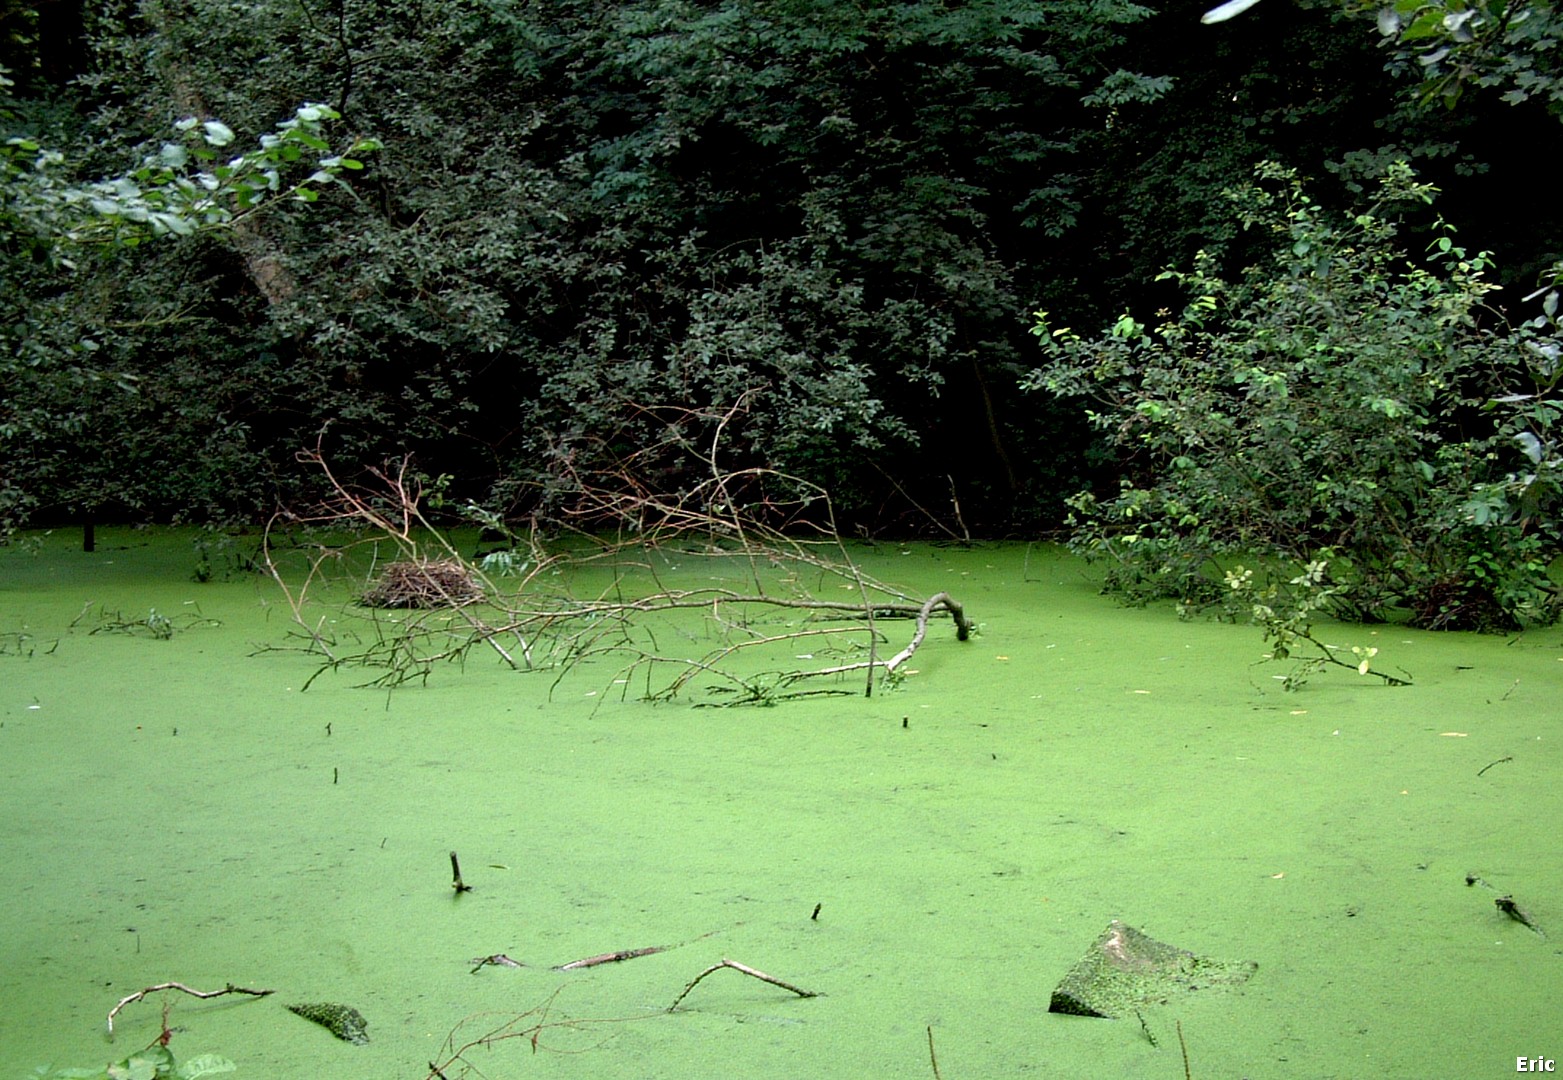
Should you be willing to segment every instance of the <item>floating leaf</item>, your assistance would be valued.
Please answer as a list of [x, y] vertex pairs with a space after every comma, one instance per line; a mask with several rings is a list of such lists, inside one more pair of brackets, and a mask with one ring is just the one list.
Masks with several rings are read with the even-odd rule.
[[176, 1076], [183, 1080], [197, 1080], [202, 1077], [236, 1071], [236, 1066], [232, 1061], [213, 1054], [205, 1054], [188, 1059], [180, 1065], [176, 1071]]

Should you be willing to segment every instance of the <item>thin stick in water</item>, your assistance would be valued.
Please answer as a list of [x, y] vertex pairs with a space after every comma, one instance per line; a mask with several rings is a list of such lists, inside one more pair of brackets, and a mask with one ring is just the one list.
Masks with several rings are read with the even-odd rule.
[[723, 968], [731, 968], [762, 981], [789, 991], [801, 997], [808, 998], [822, 996], [819, 992], [809, 991], [741, 963], [725, 958], [718, 963], [709, 967], [697, 975], [683, 990], [668, 1008], [667, 1012], [672, 1012], [695, 986], [707, 976]]
[[166, 982], [147, 987], [123, 998], [109, 1011], [107, 1019], [107, 1032], [111, 1039], [114, 1032], [114, 1018], [127, 1005], [143, 999], [149, 994], [165, 990], [177, 990], [198, 998], [207, 999], [230, 994], [241, 994], [259, 997], [267, 996], [275, 991], [268, 989], [255, 989], [239, 987], [229, 983], [223, 989], [212, 991], [199, 991], [179, 982]]
[[587, 968], [609, 963], [619, 962], [638, 957], [655, 954], [666, 950], [669, 946], [651, 946], [604, 953], [556, 966], [553, 970], [566, 971]]

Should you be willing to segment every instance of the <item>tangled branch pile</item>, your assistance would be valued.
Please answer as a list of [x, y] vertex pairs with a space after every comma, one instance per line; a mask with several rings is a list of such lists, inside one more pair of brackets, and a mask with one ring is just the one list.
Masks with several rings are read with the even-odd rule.
[[368, 607], [433, 609], [481, 601], [485, 596], [468, 567], [459, 559], [409, 560], [390, 563], [362, 596], [362, 603]]
[[[713, 417], [684, 412], [714, 422], [709, 449], [702, 457], [710, 477], [679, 493], [662, 493], [639, 481], [632, 460], [614, 476], [574, 477], [576, 498], [565, 518], [566, 540], [545, 544], [535, 532], [517, 536], [497, 516], [469, 506], [471, 520], [503, 534], [511, 545], [503, 560], [469, 561], [424, 513], [422, 489], [406, 458], [351, 484], [338, 479], [317, 449], [300, 459], [322, 470], [334, 495], [325, 506], [291, 523], [317, 527], [339, 540], [345, 528], [358, 538], [347, 544], [318, 542], [303, 574], [280, 569], [270, 533], [265, 550], [268, 569], [286, 596], [306, 649], [324, 659], [316, 673], [355, 665], [380, 671], [367, 685], [391, 687], [426, 679], [441, 662], [464, 663], [474, 650], [489, 650], [514, 670], [555, 670], [555, 682], [586, 664], [608, 662], [607, 683], [627, 696], [633, 684], [647, 700], [671, 699], [690, 689], [725, 695], [724, 704], [764, 704], [806, 694], [856, 692], [841, 685], [846, 675], [862, 676], [862, 693], [871, 695], [877, 679], [899, 678], [935, 616], [949, 613], [960, 641], [968, 640], [973, 626], [949, 593], [920, 598], [864, 574], [837, 534], [825, 491], [765, 468], [725, 470], [716, 461], [722, 431], [732, 412]], [[370, 546], [376, 560], [388, 544], [398, 556], [361, 595], [367, 609], [335, 611], [309, 618], [332, 569], [349, 565], [352, 548]], [[915, 633], [899, 651], [890, 647], [882, 623], [915, 619]], [[834, 685], [802, 690], [798, 683], [830, 678]], [[571, 589], [591, 581], [595, 595], [577, 596]], [[380, 614], [387, 607], [407, 610], [403, 617]], [[361, 630], [347, 616], [356, 614], [370, 624]], [[505, 575], [501, 586], [487, 570]]]

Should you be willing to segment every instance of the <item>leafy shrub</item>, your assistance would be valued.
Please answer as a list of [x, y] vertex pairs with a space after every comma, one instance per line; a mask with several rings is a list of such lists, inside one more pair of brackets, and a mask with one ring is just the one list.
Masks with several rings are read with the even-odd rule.
[[1109, 497], [1083, 492], [1070, 499], [1075, 550], [1110, 560], [1107, 589], [1132, 602], [1170, 596], [1193, 608], [1224, 601], [1222, 557], [1247, 552], [1269, 559], [1284, 593], [1291, 568], [1333, 552], [1331, 611], [1348, 617], [1376, 620], [1401, 607], [1423, 626], [1489, 629], [1548, 622], [1558, 616], [1558, 588], [1547, 574], [1563, 535], [1563, 416], [1556, 290], [1547, 294], [1541, 316], [1509, 328], [1487, 307], [1489, 257], [1459, 248], [1445, 229], [1422, 262], [1410, 261], [1397, 243], [1396, 208], [1431, 202], [1436, 192], [1400, 163], [1383, 176], [1379, 202], [1339, 223], [1313, 203], [1294, 173], [1271, 163], [1258, 166], [1255, 182], [1229, 193], [1240, 224], [1273, 238], [1273, 256], [1228, 281], [1212, 256], [1201, 252], [1190, 271], [1166, 271], [1192, 298], [1183, 311], [1150, 330], [1128, 314], [1094, 340], [1048, 326], [1043, 312], [1034, 328], [1050, 359], [1029, 378], [1030, 387], [1096, 399], [1089, 417], [1123, 456], [1121, 488]]

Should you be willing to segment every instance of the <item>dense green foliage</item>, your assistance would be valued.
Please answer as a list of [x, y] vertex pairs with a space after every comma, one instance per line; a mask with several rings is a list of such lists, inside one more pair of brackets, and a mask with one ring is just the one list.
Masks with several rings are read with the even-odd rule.
[[[969, 501], [1012, 507], [1035, 472], [1011, 448], [1019, 426], [1038, 439], [1073, 422], [1054, 410], [1005, 416], [1002, 402], [1022, 364], [1024, 312], [1045, 278], [1032, 252], [1073, 225], [1085, 171], [1078, 160], [1109, 109], [1154, 98], [1166, 84], [1114, 66], [1123, 28], [1151, 13], [1128, 3], [929, 5], [862, 12], [830, 4], [762, 3], [516, 6], [437, 3], [394, 9], [343, 0], [330, 19], [293, 4], [260, 3], [241, 21], [224, 6], [195, 4], [177, 16], [151, 4], [97, 37], [95, 130], [120, 134], [170, 106], [195, 105], [246, 131], [302, 95], [332, 99], [352, 127], [386, 143], [369, 191], [301, 219], [278, 215], [222, 249], [126, 266], [111, 293], [132, 276], [185, 299], [179, 323], [123, 317], [140, 328], [128, 350], [145, 387], [182, 367], [179, 398], [201, 402], [201, 457], [237, 481], [219, 491], [237, 509], [262, 503], [296, 448], [330, 419], [329, 451], [359, 461], [404, 449], [502, 509], [525, 513], [586, 471], [610, 469], [678, 424], [664, 404], [745, 412], [728, 430], [731, 453], [821, 480], [861, 510], [893, 484], [863, 467], [865, 457], [914, 486], [953, 475]], [[193, 444], [181, 416], [128, 425], [152, 455]], [[134, 491], [134, 474], [120, 473], [120, 504], [208, 511], [183, 490]], [[669, 461], [639, 463], [673, 483], [680, 467]]]
[[[1551, 621], [1559, 601], [1547, 567], [1563, 550], [1563, 346], [1556, 290], [1533, 321], [1513, 329], [1489, 311], [1488, 256], [1468, 253], [1445, 234], [1430, 246], [1427, 260], [1408, 259], [1397, 240], [1397, 209], [1431, 201], [1435, 191], [1400, 165], [1391, 168], [1372, 207], [1344, 219], [1315, 205], [1291, 172], [1265, 164], [1257, 182], [1232, 192], [1239, 223], [1264, 234], [1272, 253], [1231, 282], [1203, 253], [1189, 272], [1167, 273], [1184, 287], [1190, 303], [1151, 330], [1126, 314], [1107, 334], [1091, 340], [1037, 323], [1052, 360], [1033, 380], [1054, 393], [1090, 395], [1100, 403], [1092, 419], [1129, 457], [1120, 490], [1108, 500], [1084, 492], [1073, 499], [1079, 549], [1110, 560], [1109, 588], [1131, 599], [1171, 596], [1192, 607], [1228, 599], [1223, 560], [1249, 552], [1276, 557], [1279, 592], [1309, 591], [1328, 580], [1332, 608], [1356, 617], [1378, 618], [1403, 605], [1424, 625], [1486, 628]], [[1293, 577], [1302, 563], [1316, 563], [1309, 574]]]
[[[308, 203], [319, 199], [318, 188], [365, 166], [355, 155], [378, 149], [373, 140], [358, 139], [342, 153], [332, 154], [323, 126], [338, 115], [326, 105], [304, 105], [248, 151], [220, 161], [236, 137], [221, 121], [184, 118], [172, 126], [177, 141], [165, 141], [126, 174], [94, 182], [71, 181], [65, 154], [22, 135], [0, 145], [0, 178], [6, 195], [0, 209], [0, 369], [7, 393], [0, 409], [0, 451], [11, 466], [0, 478], [0, 530], [27, 516], [42, 490], [52, 490], [57, 504], [89, 514], [105, 500], [136, 507], [125, 495], [139, 490], [118, 480], [128, 470], [158, 478], [163, 495], [198, 508], [224, 481], [207, 470], [221, 467], [221, 456], [202, 453], [187, 471], [170, 475], [162, 460], [139, 449], [150, 440], [143, 437], [136, 408], [125, 408], [140, 380], [126, 354], [139, 329], [179, 321], [179, 308], [159, 293], [166, 282], [148, 282], [134, 273], [129, 253], [151, 240], [241, 229], [257, 215], [287, 200]], [[189, 389], [162, 378], [147, 380], [150, 396], [175, 397]], [[186, 448], [207, 449], [200, 430], [186, 430]], [[11, 84], [0, 73], [0, 91]]]
[[[46, 256], [14, 213], [4, 223], [8, 387], [0, 431], [7, 520], [252, 518], [314, 495], [295, 453], [314, 446], [349, 470], [409, 452], [448, 497], [518, 521], [567, 508], [583, 483], [617, 472], [664, 489], [688, 488], [721, 420], [724, 463], [776, 467], [832, 491], [844, 524], [868, 530], [1054, 528], [1070, 491], [1116, 483], [1118, 450], [1091, 430], [1071, 401], [1018, 390], [1035, 357], [1027, 313], [1041, 306], [1076, 324], [1177, 300], [1156, 272], [1208, 252], [1202, 274], [1230, 277], [1266, 249], [1224, 212], [1221, 192], [1263, 159], [1308, 173], [1320, 208], [1345, 208], [1398, 158], [1446, 191], [1441, 212], [1493, 258], [1509, 297], [1563, 257], [1563, 207], [1502, 194], [1535, 182], [1529, 132], [1554, 121], [1552, 7], [1533, 4], [1524, 19], [1402, 6], [1391, 16], [1323, 0], [1264, 7], [1215, 27], [1199, 25], [1199, 1], [1074, 0], [846, 5], [815, 0], [477, 0], [188, 2], [11, 4], [0, 54], [20, 84], [4, 123], [13, 136], [64, 152], [51, 173], [89, 209], [98, 182], [159, 164], [180, 123], [197, 146], [214, 130], [249, 145], [304, 101], [329, 102], [331, 145], [382, 145], [348, 184], [225, 223], [164, 244], [100, 244], [64, 258]], [[37, 168], [6, 172], [7, 205], [26, 202]], [[1402, 219], [1408, 235], [1437, 236], [1427, 208]], [[1464, 94], [1455, 110], [1418, 104], [1491, 83], [1502, 91]]]
[[1502, 88], [1501, 100], [1516, 105], [1536, 98], [1556, 117], [1563, 120], [1563, 19], [1551, 0], [1431, 0], [1397, 0], [1377, 10], [1378, 30], [1396, 45], [1398, 61], [1421, 69], [1421, 97], [1455, 105], [1468, 87]]

